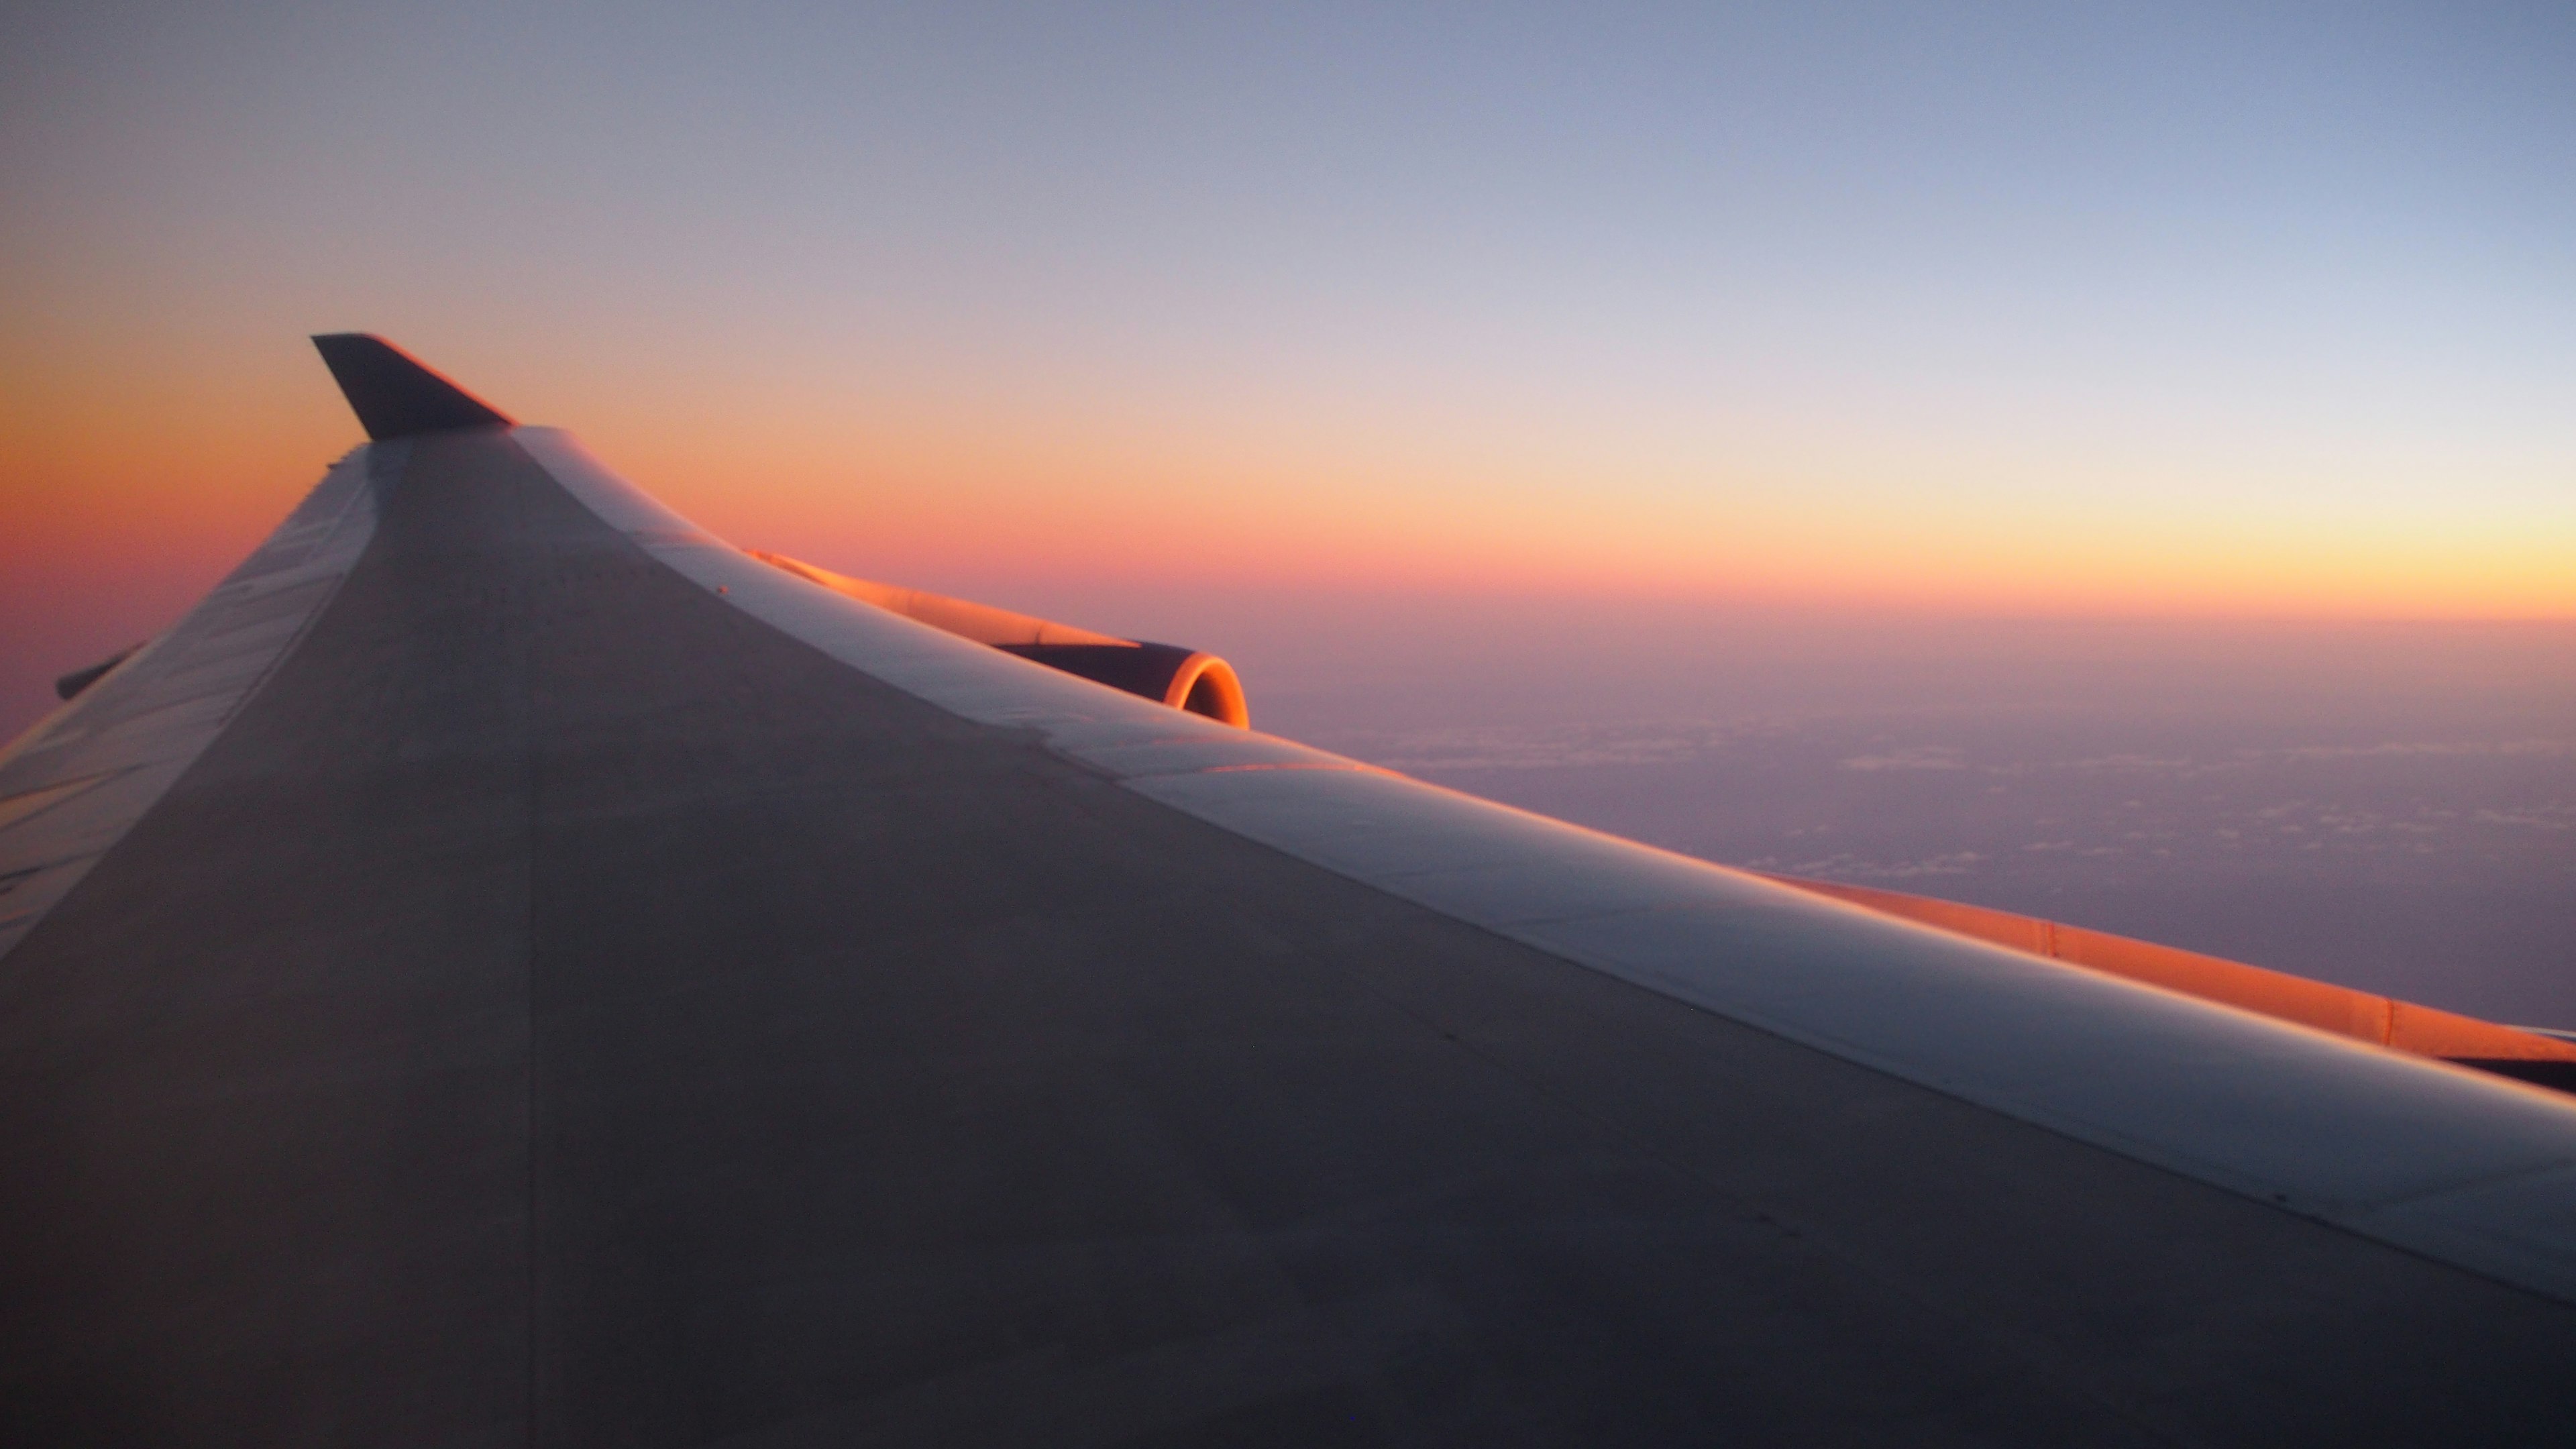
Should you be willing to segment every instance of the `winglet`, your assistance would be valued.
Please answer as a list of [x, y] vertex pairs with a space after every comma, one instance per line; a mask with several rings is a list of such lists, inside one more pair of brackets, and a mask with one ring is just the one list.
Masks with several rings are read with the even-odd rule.
[[383, 339], [371, 334], [321, 334], [311, 338], [370, 438], [379, 442], [442, 430], [513, 425], [513, 421]]

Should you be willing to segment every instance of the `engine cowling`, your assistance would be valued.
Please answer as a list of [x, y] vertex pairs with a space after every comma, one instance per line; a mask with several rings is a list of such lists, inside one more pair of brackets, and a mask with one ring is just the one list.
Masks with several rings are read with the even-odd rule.
[[1238, 674], [1217, 655], [1168, 644], [1124, 639], [978, 603], [844, 575], [779, 554], [748, 550], [750, 556], [828, 589], [1019, 657], [1239, 728], [1249, 728], [1248, 706]]

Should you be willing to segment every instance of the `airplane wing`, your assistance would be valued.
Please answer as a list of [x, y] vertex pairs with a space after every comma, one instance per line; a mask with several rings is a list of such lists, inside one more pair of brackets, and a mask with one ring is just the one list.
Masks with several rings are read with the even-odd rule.
[[493, 1443], [774, 1446], [857, 1443], [2502, 1442], [2562, 1434], [2576, 1397], [2576, 1098], [2087, 966], [1509, 810], [1244, 728], [1202, 658], [747, 555], [674, 516], [554, 430], [521, 426], [373, 337], [317, 339], [370, 438], [182, 622], [81, 685], [0, 759], [0, 1431], [8, 1444]]

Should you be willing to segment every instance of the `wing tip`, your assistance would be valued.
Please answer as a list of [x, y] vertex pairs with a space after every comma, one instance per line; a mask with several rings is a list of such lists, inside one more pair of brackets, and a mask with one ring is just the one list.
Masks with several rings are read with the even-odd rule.
[[377, 334], [342, 332], [312, 335], [311, 340], [372, 441], [383, 441], [448, 430], [514, 426], [513, 420]]

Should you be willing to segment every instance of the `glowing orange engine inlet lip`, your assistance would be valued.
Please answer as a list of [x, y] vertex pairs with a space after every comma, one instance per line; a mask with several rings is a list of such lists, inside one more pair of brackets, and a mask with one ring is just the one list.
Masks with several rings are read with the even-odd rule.
[[1249, 728], [1249, 711], [1241, 681], [1229, 663], [1218, 656], [1195, 651], [1183, 662], [1167, 688], [1163, 702], [1170, 707], [1195, 712], [1239, 728]]
[[[1964, 904], [1872, 888], [1772, 875], [1779, 883], [1989, 942], [2421, 1056], [2474, 1065], [2553, 1084], [2576, 1077], [2576, 1043], [2411, 1003], [2168, 946]], [[2567, 1064], [2557, 1070], [2518, 1072], [2495, 1064]]]

